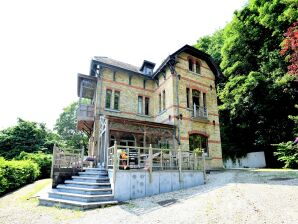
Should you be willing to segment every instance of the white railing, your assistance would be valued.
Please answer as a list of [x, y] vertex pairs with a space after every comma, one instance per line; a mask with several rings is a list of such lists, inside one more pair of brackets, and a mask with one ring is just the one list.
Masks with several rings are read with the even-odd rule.
[[196, 118], [203, 118], [207, 119], [208, 117], [208, 111], [206, 107], [201, 107], [194, 104], [193, 111], [193, 117]]
[[78, 106], [80, 107], [77, 110], [77, 116], [78, 120], [94, 119], [94, 105], [85, 105], [83, 104]]

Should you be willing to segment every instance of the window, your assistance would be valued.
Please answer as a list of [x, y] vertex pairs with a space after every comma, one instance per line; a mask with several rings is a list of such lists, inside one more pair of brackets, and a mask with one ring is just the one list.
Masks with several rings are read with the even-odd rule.
[[143, 97], [142, 96], [138, 96], [138, 113], [141, 114], [143, 113], [143, 109], [142, 111], [143, 107], [142, 109], [143, 105]]
[[143, 80], [143, 88], [146, 89], [146, 80]]
[[200, 104], [200, 92], [197, 90], [192, 90], [192, 97], [194, 106], [196, 106], [196, 108], [199, 108]]
[[163, 103], [163, 110], [165, 110], [166, 106], [165, 108], [166, 104], [166, 101], [165, 103], [166, 98], [165, 94], [165, 90], [163, 90], [162, 94], [164, 95], [162, 96], [163, 98], [162, 97]]
[[206, 104], [206, 93], [203, 93], [203, 106], [205, 109], [207, 105]]
[[159, 94], [159, 112], [161, 112], [161, 94]]
[[114, 71], [113, 74], [113, 81], [116, 81], [116, 71]]
[[193, 71], [193, 64], [192, 59], [188, 59], [188, 65], [189, 71]]
[[203, 149], [206, 156], [207, 155], [208, 157], [208, 138], [205, 136], [197, 134], [193, 134], [189, 136], [189, 150], [192, 151], [196, 149]]
[[195, 65], [196, 71], [194, 71], [198, 74], [202, 73], [200, 71], [200, 63], [197, 61]]
[[161, 149], [169, 149], [170, 148], [169, 141], [165, 139], [161, 139], [163, 140], [158, 141], [158, 147]]
[[149, 98], [147, 97], [145, 97], [145, 115], [149, 115]]
[[120, 96], [120, 92], [119, 91], [115, 91], [114, 96], [114, 108], [115, 110], [119, 110]]
[[112, 90], [108, 89], [106, 91], [106, 95], [105, 108], [110, 109], [111, 108], [111, 104]]
[[186, 98], [187, 108], [191, 107], [190, 106], [190, 97], [189, 99], [190, 95], [190, 89], [188, 88], [186, 88]]
[[129, 85], [131, 85], [132, 81], [132, 75], [129, 75]]

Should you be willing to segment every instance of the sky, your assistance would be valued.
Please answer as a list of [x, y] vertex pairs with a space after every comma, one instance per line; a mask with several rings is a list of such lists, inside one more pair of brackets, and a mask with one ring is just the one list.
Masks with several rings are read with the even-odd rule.
[[240, 9], [246, 4], [247, 0], [149, 0], [105, 0], [9, 0], [11, 1], [0, 1], [0, 130], [16, 124], [18, 117], [26, 120], [46, 123], [51, 130], [64, 107], [77, 100], [77, 73], [88, 74], [91, 58], [95, 56], [105, 56], [138, 66], [145, 60], [155, 62], [158, 66], [167, 56], [186, 44], [193, 45], [200, 37], [211, 34], [218, 29], [224, 27], [232, 18], [234, 11]]

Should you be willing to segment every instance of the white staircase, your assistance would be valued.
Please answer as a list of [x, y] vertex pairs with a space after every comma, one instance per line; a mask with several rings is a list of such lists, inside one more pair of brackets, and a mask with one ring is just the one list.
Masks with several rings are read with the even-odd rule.
[[64, 208], [68, 208], [84, 210], [94, 208], [102, 207], [108, 205], [117, 204], [118, 202], [114, 200], [114, 196], [112, 190], [110, 182], [109, 183], [108, 173], [105, 169], [101, 168], [87, 168], [83, 172], [79, 172], [79, 176], [73, 176], [71, 180], [66, 180], [63, 184], [59, 184], [56, 189], [52, 189], [48, 194], [48, 196], [39, 198], [39, 204], [47, 206], [55, 206]]

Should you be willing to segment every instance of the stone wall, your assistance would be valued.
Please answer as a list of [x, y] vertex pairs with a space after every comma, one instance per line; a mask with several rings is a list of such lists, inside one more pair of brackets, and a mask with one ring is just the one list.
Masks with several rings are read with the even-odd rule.
[[[122, 170], [118, 170], [116, 174], [116, 179], [115, 186], [113, 185], [114, 192], [114, 196], [115, 200], [121, 201], [125, 201], [137, 198], [145, 197], [154, 195], [178, 190], [192, 187], [197, 186], [204, 184], [204, 179], [202, 171], [182, 171], [181, 176], [181, 180], [179, 181], [179, 171], [152, 171], [152, 179], [150, 183], [148, 171], [140, 170], [130, 170], [126, 171]], [[113, 174], [112, 170], [109, 170], [109, 175], [111, 183], [113, 183]]]

